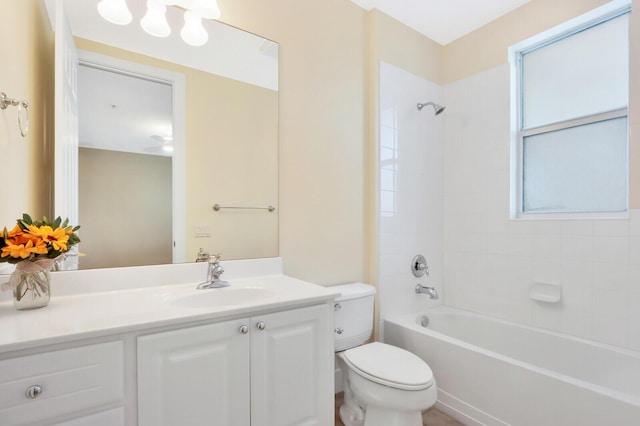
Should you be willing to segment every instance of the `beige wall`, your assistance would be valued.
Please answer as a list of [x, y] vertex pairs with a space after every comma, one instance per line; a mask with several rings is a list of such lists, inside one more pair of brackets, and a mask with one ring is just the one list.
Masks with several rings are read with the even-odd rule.
[[[213, 204], [249, 206], [278, 205], [278, 93], [274, 91], [87, 40], [76, 38], [76, 48], [177, 72], [184, 74], [186, 83], [186, 232], [186, 260], [194, 260], [200, 247], [212, 253], [222, 253], [224, 260], [278, 256], [278, 210], [273, 213], [262, 211], [212, 211]], [[194, 237], [194, 227], [210, 229], [211, 237]]]
[[17, 107], [10, 107], [0, 111], [0, 158], [2, 162], [2, 184], [0, 208], [0, 227], [13, 227], [16, 219], [26, 213], [38, 217], [51, 214], [51, 184], [53, 82], [53, 33], [43, 4], [36, 0], [0, 0], [3, 18], [0, 27], [0, 56], [2, 60], [2, 70], [0, 74], [0, 92], [5, 92], [10, 97], [28, 101], [31, 127], [26, 139], [21, 137], [17, 122]]
[[365, 81], [365, 24], [366, 12], [348, 0], [301, 1], [297, 0], [219, 0], [223, 21], [280, 42], [280, 253], [284, 260], [285, 272], [290, 275], [322, 284], [330, 284], [362, 280], [365, 275], [365, 233], [363, 219], [365, 215]]
[[372, 61], [371, 66], [376, 67], [380, 60], [394, 65], [422, 78], [440, 85], [443, 83], [443, 46], [379, 11], [374, 8], [368, 15], [368, 25], [369, 49]]
[[[609, 0], [566, 0], [561, 2], [554, 0], [534, 0], [520, 8], [445, 46], [443, 58], [443, 74], [445, 82], [449, 83], [504, 64], [508, 62], [507, 50], [509, 46], [555, 26], [609, 2]], [[640, 77], [640, 12], [636, 11], [631, 14], [630, 27], [630, 88], [629, 121], [630, 130], [629, 145], [629, 171], [630, 175], [629, 188], [629, 208], [634, 209], [640, 208]], [[640, 0], [633, 0], [633, 6], [640, 7]]]
[[[187, 259], [194, 259], [200, 246], [212, 253], [222, 253], [223, 259], [257, 258], [278, 256], [278, 216], [279, 212], [278, 189], [278, 92], [223, 78], [216, 78], [203, 72], [188, 76], [187, 114], [189, 123], [187, 134]], [[278, 206], [272, 214], [265, 210], [222, 210], [214, 213], [212, 204], [248, 206]], [[193, 238], [192, 227], [202, 225], [210, 226], [212, 233], [212, 238]]]
[[79, 233], [82, 241], [78, 249], [85, 255], [79, 259], [80, 269], [172, 263], [172, 224], [171, 157], [79, 148], [79, 220], [83, 226]]

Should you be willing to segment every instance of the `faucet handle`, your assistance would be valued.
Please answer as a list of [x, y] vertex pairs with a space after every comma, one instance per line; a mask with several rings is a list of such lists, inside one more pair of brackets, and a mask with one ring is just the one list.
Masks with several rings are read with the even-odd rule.
[[215, 263], [220, 261], [221, 257], [221, 253], [217, 253], [219, 254], [212, 255], [210, 256], [209, 261], [211, 263]]
[[412, 259], [411, 270], [415, 277], [420, 277], [424, 275], [429, 275], [429, 268], [427, 264], [426, 259], [421, 255], [417, 255]]
[[209, 261], [210, 258], [210, 254], [202, 248], [200, 248], [197, 254], [196, 262], [204, 262]]

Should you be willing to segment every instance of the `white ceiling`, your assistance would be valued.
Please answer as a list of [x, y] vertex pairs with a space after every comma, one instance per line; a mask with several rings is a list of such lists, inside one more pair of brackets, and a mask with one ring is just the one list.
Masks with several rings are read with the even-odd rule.
[[367, 10], [374, 8], [392, 17], [442, 45], [445, 45], [463, 36], [513, 10], [529, 2], [531, 0], [350, 0]]
[[162, 150], [162, 137], [172, 136], [172, 86], [132, 76], [81, 65], [78, 70], [79, 145], [83, 147], [128, 152], [169, 156], [172, 154]]

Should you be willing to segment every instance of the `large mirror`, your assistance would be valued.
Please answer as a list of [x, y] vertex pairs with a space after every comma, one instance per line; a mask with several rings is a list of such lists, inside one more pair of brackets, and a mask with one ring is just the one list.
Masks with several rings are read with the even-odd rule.
[[[184, 10], [167, 7], [167, 19], [173, 33], [166, 38], [156, 38], [144, 32], [139, 23], [146, 10], [146, 0], [126, 0], [134, 20], [127, 26], [112, 25], [97, 13], [97, 0], [63, 0], [64, 11], [78, 57], [77, 80], [77, 166], [55, 163], [59, 169], [77, 167], [77, 188], [67, 179], [56, 179], [56, 213], [74, 217], [73, 197], [77, 197], [77, 221], [82, 226], [79, 269], [194, 261], [200, 248], [213, 253], [221, 252], [224, 260], [278, 256], [278, 44], [216, 21], [203, 21], [210, 39], [203, 47], [188, 46], [180, 37]], [[70, 199], [63, 210], [59, 195]], [[56, 142], [69, 139], [56, 135]]]

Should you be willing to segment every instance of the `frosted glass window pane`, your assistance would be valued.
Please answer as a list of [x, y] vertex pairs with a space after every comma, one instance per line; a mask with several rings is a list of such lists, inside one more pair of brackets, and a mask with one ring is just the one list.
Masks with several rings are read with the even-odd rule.
[[523, 128], [525, 129], [625, 107], [628, 103], [629, 56], [628, 31], [628, 14], [611, 20], [523, 55], [522, 60], [522, 70]]
[[526, 137], [523, 143], [523, 212], [581, 212], [624, 211], [627, 207], [627, 118], [624, 117]]

